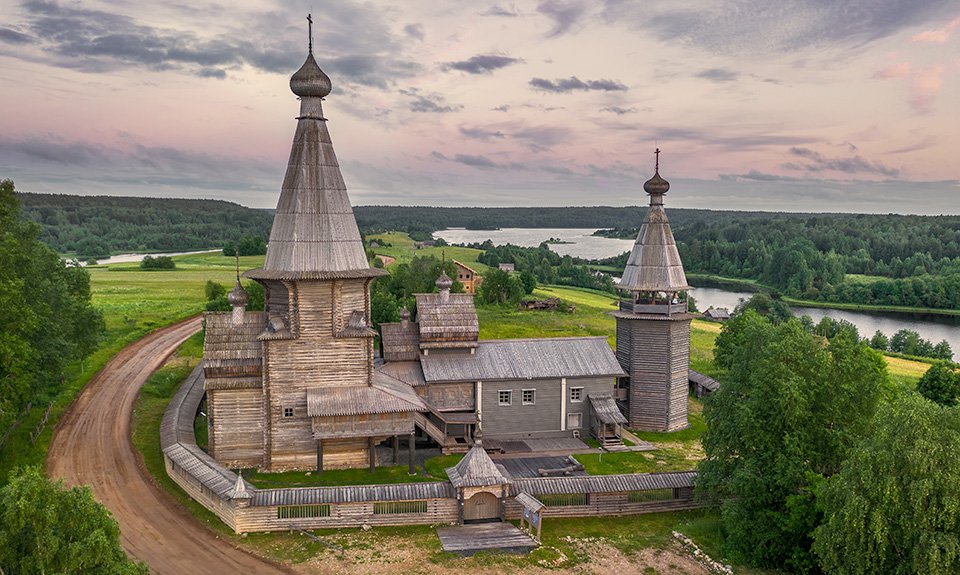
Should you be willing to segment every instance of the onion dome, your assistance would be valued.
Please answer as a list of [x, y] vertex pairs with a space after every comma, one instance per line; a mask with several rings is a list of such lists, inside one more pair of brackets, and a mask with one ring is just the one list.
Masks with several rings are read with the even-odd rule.
[[410, 317], [410, 312], [405, 305], [401, 310], [400, 313], [400, 317], [402, 321], [409, 321]]
[[436, 281], [436, 284], [435, 284], [440, 291], [449, 290], [451, 289], [453, 284], [453, 280], [443, 271]]
[[238, 278], [233, 289], [227, 294], [227, 299], [231, 306], [236, 307], [241, 307], [246, 306], [249, 301], [249, 296], [245, 289], [241, 285], [241, 284]]
[[645, 192], [651, 195], [662, 195], [668, 192], [670, 186], [669, 182], [662, 178], [659, 174], [657, 170], [652, 178], [651, 178], [644, 183], [643, 188]]
[[298, 71], [294, 73], [290, 80], [290, 87], [293, 93], [300, 97], [325, 97], [332, 91], [332, 83], [329, 77], [322, 71], [314, 58], [313, 54], [309, 53], [304, 63]]

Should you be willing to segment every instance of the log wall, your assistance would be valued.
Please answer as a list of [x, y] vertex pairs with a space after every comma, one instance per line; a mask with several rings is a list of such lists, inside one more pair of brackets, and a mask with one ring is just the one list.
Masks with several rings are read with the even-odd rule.
[[207, 405], [210, 454], [226, 467], [237, 468], [259, 467], [263, 460], [263, 429], [264, 425], [262, 389], [207, 390]]
[[[365, 337], [336, 337], [353, 311], [361, 311], [368, 316], [367, 279], [299, 282], [296, 289], [299, 336], [295, 339], [265, 341], [265, 380], [268, 402], [266, 406], [270, 429], [267, 435], [266, 468], [270, 470], [315, 469], [316, 443], [312, 435], [312, 425], [307, 413], [306, 390], [314, 387], [348, 385], [368, 385], [372, 376], [372, 340]], [[329, 461], [325, 450], [325, 465], [338, 466], [362, 465], [367, 457], [366, 440], [357, 440], [357, 453], [349, 454], [347, 449], [331, 451]], [[293, 417], [284, 417], [284, 408], [293, 408]]]
[[374, 502], [328, 504], [330, 515], [325, 517], [279, 518], [279, 506], [253, 506], [237, 509], [234, 528], [237, 533], [279, 531], [297, 528], [307, 530], [324, 528], [359, 527], [364, 525], [381, 526], [452, 524], [458, 521], [459, 505], [456, 499], [450, 498], [425, 500], [427, 512], [374, 514]]
[[631, 319], [617, 317], [617, 359], [630, 377], [628, 427], [642, 430], [657, 431], [674, 431], [688, 426], [687, 409], [690, 319], [673, 320]]

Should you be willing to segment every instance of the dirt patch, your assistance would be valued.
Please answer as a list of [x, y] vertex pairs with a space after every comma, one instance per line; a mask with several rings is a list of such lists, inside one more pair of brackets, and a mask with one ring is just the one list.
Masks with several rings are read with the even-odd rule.
[[559, 549], [546, 547], [543, 559], [528, 558], [531, 564], [522, 564], [523, 560], [493, 555], [468, 558], [453, 558], [443, 555], [438, 557], [435, 550], [416, 545], [386, 546], [374, 535], [358, 534], [341, 542], [347, 547], [342, 555], [330, 552], [293, 566], [296, 572], [305, 575], [351, 575], [372, 574], [395, 575], [496, 575], [507, 572], [528, 575], [565, 574], [578, 575], [710, 575], [707, 570], [683, 550], [679, 544], [671, 544], [665, 549], [648, 548], [630, 556], [600, 539], [565, 539], [579, 557], [587, 560], [575, 562]]

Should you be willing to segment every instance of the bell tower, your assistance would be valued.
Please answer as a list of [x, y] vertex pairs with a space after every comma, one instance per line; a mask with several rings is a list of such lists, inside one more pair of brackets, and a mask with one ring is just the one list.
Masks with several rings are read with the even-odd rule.
[[629, 376], [620, 380], [619, 387], [626, 388], [627, 417], [631, 428], [649, 431], [674, 431], [687, 427], [687, 401], [690, 337], [690, 325], [693, 315], [688, 313], [686, 293], [689, 288], [664, 206], [664, 197], [671, 185], [659, 175], [659, 148], [656, 152], [655, 174], [643, 186], [650, 199], [649, 208], [624, 270], [619, 287], [622, 293], [618, 311], [612, 312], [616, 319], [616, 357]]

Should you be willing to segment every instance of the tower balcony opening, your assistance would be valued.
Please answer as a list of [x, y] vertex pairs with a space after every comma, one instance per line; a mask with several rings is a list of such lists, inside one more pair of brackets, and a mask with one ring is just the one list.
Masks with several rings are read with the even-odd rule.
[[633, 291], [629, 297], [621, 298], [619, 305], [620, 311], [641, 314], [647, 314], [670, 315], [688, 312], [688, 300], [686, 291], [671, 292], [661, 291]]

